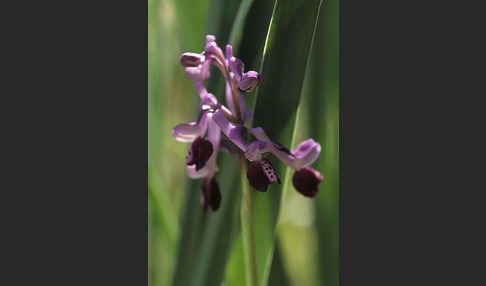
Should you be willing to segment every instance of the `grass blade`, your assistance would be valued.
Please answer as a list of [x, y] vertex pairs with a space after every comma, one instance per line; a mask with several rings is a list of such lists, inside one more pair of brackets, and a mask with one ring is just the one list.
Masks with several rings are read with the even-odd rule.
[[[264, 77], [262, 84], [257, 91], [253, 126], [260, 126], [265, 129], [269, 137], [285, 146], [290, 146], [294, 132], [296, 115], [298, 108], [305, 73], [322, 0], [304, 1], [279, 0], [275, 2], [272, 18], [264, 47], [261, 71]], [[283, 186], [274, 184], [269, 189], [267, 193], [255, 193], [255, 220], [257, 247], [257, 264], [259, 271], [260, 285], [266, 285], [271, 268], [274, 248], [275, 228], [278, 216], [280, 202]], [[287, 174], [286, 170], [283, 164], [273, 159], [274, 164], [279, 174]], [[288, 182], [288, 178], [284, 175], [283, 182]]]
[[316, 199], [316, 223], [318, 234], [319, 258], [319, 269], [321, 285], [330, 286], [339, 286], [339, 59], [339, 51], [338, 24], [339, 4], [338, 0], [328, 0], [321, 10], [320, 21], [316, 35], [312, 58], [309, 98], [311, 120], [315, 127], [310, 130], [312, 136], [322, 144], [322, 152], [315, 165], [326, 177], [320, 187], [320, 192]]

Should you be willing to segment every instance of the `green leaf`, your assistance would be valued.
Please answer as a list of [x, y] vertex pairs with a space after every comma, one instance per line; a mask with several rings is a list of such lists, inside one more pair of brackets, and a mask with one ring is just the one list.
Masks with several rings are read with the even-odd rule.
[[237, 221], [237, 207], [239, 204], [241, 190], [239, 188], [239, 166], [230, 155], [223, 153], [221, 163], [224, 168], [217, 176], [223, 198], [222, 204], [220, 208], [217, 212], [208, 213], [206, 222], [204, 235], [199, 238], [200, 255], [198, 259], [196, 267], [186, 274], [192, 277], [192, 285], [219, 285], [224, 277], [224, 269], [230, 253], [231, 242], [235, 235], [233, 226]]
[[[285, 146], [290, 146], [294, 132], [296, 115], [298, 108], [306, 69], [322, 0], [293, 1], [289, 0], [279, 0], [275, 2], [271, 21], [265, 44], [261, 72], [265, 78], [257, 91], [257, 95], [253, 125], [263, 127], [269, 137]], [[257, 267], [259, 271], [258, 276], [261, 285], [267, 285], [274, 249], [275, 226], [277, 222], [282, 191], [284, 189], [282, 185], [272, 184], [266, 193], [255, 193], [255, 230], [257, 245]], [[279, 174], [284, 174], [283, 179], [284, 185], [288, 184], [289, 178], [284, 164], [276, 160], [271, 160]]]
[[282, 256], [280, 247], [278, 245], [276, 246], [275, 247], [275, 251], [273, 257], [272, 264], [270, 272], [268, 281], [268, 285], [275, 286], [287, 286], [292, 284], [288, 281], [291, 280], [288, 278], [284, 268]]
[[320, 285], [331, 286], [339, 286], [339, 36], [338, 26], [339, 22], [339, 0], [328, 0], [321, 10], [320, 19], [313, 49], [310, 80], [308, 97], [310, 110], [310, 119], [314, 127], [310, 131], [310, 135], [323, 146], [321, 154], [313, 167], [320, 171], [325, 177], [319, 188], [319, 193], [316, 197], [316, 223], [318, 235], [320, 277], [321, 281]]
[[222, 195], [221, 207], [215, 212], [208, 210], [204, 212], [199, 202], [200, 194], [200, 180], [192, 180], [187, 189], [188, 194], [182, 224], [181, 239], [179, 249], [179, 259], [172, 285], [219, 285], [223, 279], [224, 271], [234, 233], [233, 226], [237, 220], [236, 207], [239, 203], [240, 191], [238, 187], [239, 179], [239, 166], [228, 154], [220, 153], [220, 166], [225, 166], [216, 177], [218, 181]]
[[243, 245], [241, 232], [240, 231], [232, 244], [231, 254], [230, 258], [227, 263], [225, 273], [225, 285], [237, 286], [240, 285], [246, 285], [244, 257], [243, 249]]

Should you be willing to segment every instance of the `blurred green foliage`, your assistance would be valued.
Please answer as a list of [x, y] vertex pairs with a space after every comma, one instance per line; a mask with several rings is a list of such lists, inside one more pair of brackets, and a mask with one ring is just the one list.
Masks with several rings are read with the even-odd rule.
[[[238, 56], [246, 63], [246, 69], [263, 70], [264, 81], [258, 91], [248, 95], [247, 103], [253, 107], [256, 103], [255, 122], [277, 138], [281, 135], [273, 125], [287, 124], [282, 132], [292, 135], [283, 141], [289, 148], [311, 136], [323, 146], [321, 155], [313, 166], [326, 176], [315, 199], [308, 199], [295, 192], [290, 184], [286, 184], [286, 190], [269, 189], [267, 193], [257, 194], [259, 202], [256, 212], [257, 236], [264, 234], [266, 238], [259, 237], [257, 241], [274, 241], [273, 230], [268, 230], [268, 226], [275, 225], [279, 206], [280, 215], [276, 231], [278, 237], [272, 260], [265, 259], [260, 268], [267, 271], [269, 285], [338, 285], [339, 258], [338, 233], [339, 142], [338, 55], [338, 0], [323, 1], [309, 65], [303, 65], [304, 70], [288, 70], [279, 74], [277, 59], [284, 61], [290, 56], [281, 48], [282, 40], [275, 45], [275, 53], [282, 53], [270, 59], [266, 68], [262, 63], [264, 47], [275, 1], [231, 0], [149, 0], [148, 47], [148, 70], [149, 103], [148, 110], [149, 140], [149, 262], [149, 285], [220, 285], [244, 285], [244, 267], [239, 216], [239, 202], [241, 198], [238, 164], [226, 154], [220, 155], [218, 180], [223, 198], [221, 208], [216, 212], [203, 213], [199, 201], [199, 180], [189, 180], [185, 174], [185, 156], [189, 146], [172, 139], [171, 127], [183, 122], [194, 121], [197, 115], [198, 98], [191, 81], [187, 79], [179, 63], [180, 54], [187, 51], [202, 52], [205, 34], [215, 34], [220, 47], [232, 43]], [[275, 33], [306, 34], [299, 29], [314, 16], [302, 9], [303, 2], [310, 3], [316, 1], [282, 1], [282, 7], [290, 10], [280, 11], [284, 18], [278, 18], [279, 28]], [[290, 78], [293, 71], [297, 80], [303, 80], [303, 91], [297, 82], [288, 82], [289, 89], [276, 82], [264, 82], [274, 76]], [[265, 107], [276, 102], [293, 118], [290, 124]], [[221, 99], [222, 83], [215, 71], [208, 87]], [[300, 93], [295, 101], [285, 101], [287, 89]], [[294, 66], [308, 59], [303, 56], [295, 61]], [[282, 190], [284, 194], [282, 201], [269, 198], [279, 196]], [[280, 166], [281, 176], [287, 172]]]

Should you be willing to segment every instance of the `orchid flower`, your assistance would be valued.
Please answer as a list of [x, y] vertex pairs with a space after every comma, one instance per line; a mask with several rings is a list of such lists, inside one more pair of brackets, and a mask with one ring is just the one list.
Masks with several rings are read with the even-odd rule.
[[[245, 72], [244, 62], [233, 56], [233, 50], [231, 45], [227, 45], [224, 54], [213, 35], [207, 35], [204, 50], [199, 54], [190, 52], [181, 54], [180, 62], [184, 69], [187, 76], [194, 82], [194, 86], [200, 97], [199, 115], [196, 121], [177, 125], [172, 129], [172, 136], [177, 140], [182, 142], [191, 143], [186, 159], [186, 168], [188, 176], [194, 179], [203, 178], [201, 188], [201, 203], [204, 209], [210, 208], [214, 211], [218, 209], [222, 200], [219, 186], [215, 178], [218, 169], [217, 164], [217, 155], [223, 147], [247, 162], [247, 179], [251, 186], [259, 191], [265, 192], [269, 185], [276, 182], [280, 183], [280, 178], [267, 157], [270, 153], [295, 170], [292, 181], [296, 190], [303, 195], [309, 197], [315, 196], [318, 191], [318, 184], [323, 180], [323, 176], [317, 171], [309, 167], [318, 157], [321, 150], [320, 144], [311, 139], [301, 142], [295, 149], [291, 151], [270, 139], [261, 127], [249, 128], [252, 112], [246, 108], [245, 99], [241, 92], [251, 93], [261, 82], [263, 78], [261, 74], [252, 70]], [[219, 103], [215, 96], [207, 91], [204, 82], [210, 78], [210, 65], [216, 66], [222, 74], [225, 80], [225, 99], [227, 106]], [[247, 138], [250, 133], [256, 139], [249, 143]]]

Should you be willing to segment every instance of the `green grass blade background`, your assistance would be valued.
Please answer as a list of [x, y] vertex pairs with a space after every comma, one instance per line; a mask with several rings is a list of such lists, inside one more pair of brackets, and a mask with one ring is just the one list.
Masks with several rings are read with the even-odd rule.
[[313, 49], [309, 95], [311, 122], [314, 126], [310, 131], [310, 135], [322, 144], [322, 152], [314, 166], [324, 174], [325, 179], [320, 186], [320, 192], [316, 199], [316, 223], [318, 235], [320, 285], [329, 286], [339, 286], [339, 158], [339, 32], [338, 28], [339, 22], [339, 0], [328, 0], [327, 5], [323, 7]]
[[[262, 73], [264, 77], [263, 81], [257, 92], [253, 127], [262, 126], [266, 131], [268, 136], [285, 146], [290, 146], [295, 128], [295, 120], [303, 85], [304, 78], [318, 16], [319, 9], [322, 1], [318, 0], [310, 1], [277, 0], [275, 6], [265, 45]], [[255, 218], [257, 249], [257, 267], [259, 271], [258, 276], [262, 285], [267, 285], [274, 249], [275, 228], [277, 221], [282, 191], [282, 185], [274, 184], [269, 187], [268, 192], [262, 193], [257, 192], [255, 196]], [[280, 161], [272, 160], [279, 174], [285, 174], [285, 167]], [[287, 181], [284, 176], [282, 182]]]

